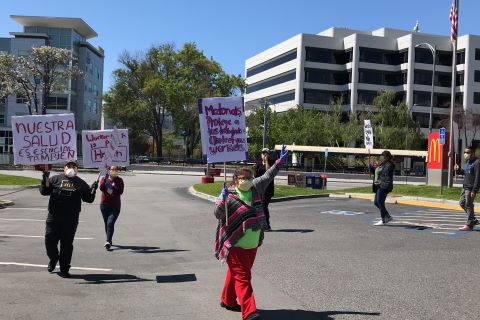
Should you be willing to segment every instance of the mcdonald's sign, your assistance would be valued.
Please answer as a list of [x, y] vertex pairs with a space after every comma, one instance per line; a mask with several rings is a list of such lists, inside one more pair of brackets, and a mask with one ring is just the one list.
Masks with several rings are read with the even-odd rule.
[[428, 159], [427, 157], [428, 165], [428, 169], [442, 169], [442, 162], [441, 158], [443, 154], [443, 169], [448, 169], [448, 155], [449, 141], [450, 135], [449, 137], [449, 132], [446, 132], [445, 141], [445, 145], [440, 145], [440, 141], [439, 132], [433, 132], [429, 134], [428, 145]]

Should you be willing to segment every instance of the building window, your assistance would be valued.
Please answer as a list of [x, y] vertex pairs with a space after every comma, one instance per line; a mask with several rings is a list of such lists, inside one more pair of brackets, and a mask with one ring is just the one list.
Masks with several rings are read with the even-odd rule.
[[407, 80], [407, 72], [388, 72], [366, 69], [359, 69], [359, 82], [362, 83], [381, 85], [394, 86], [405, 84]]
[[[283, 83], [296, 79], [296, 70], [294, 69], [289, 71], [278, 76], [277, 76], [258, 82], [248, 85], [246, 92], [247, 94], [277, 85]], [[96, 84], [95, 87], [95, 91], [98, 93], [96, 90]]]
[[474, 77], [474, 82], [480, 82], [480, 72], [479, 70], [475, 70]]
[[247, 70], [247, 77], [252, 76], [254, 75], [275, 67], [285, 63], [296, 59], [297, 57], [297, 51], [296, 49], [292, 51], [280, 56], [274, 58], [270, 60]]
[[432, 72], [423, 70], [415, 70], [414, 77], [414, 84], [425, 85], [431, 85], [431, 82]]
[[473, 103], [476, 104], [480, 104], [480, 92], [474, 92], [473, 99]]
[[5, 114], [4, 113], [0, 113], [0, 124], [5, 124]]
[[289, 101], [291, 101], [295, 100], [295, 90], [291, 90], [293, 91], [289, 91], [283, 92], [279, 94], [260, 98], [252, 101], [249, 101], [247, 104], [251, 106], [255, 106], [255, 105], [264, 107], [265, 99], [269, 100], [268, 101], [268, 103], [273, 105]]
[[28, 103], [28, 99], [25, 95], [19, 94], [17, 94], [16, 99], [16, 103], [19, 104], [26, 104]]
[[51, 109], [59, 109], [63, 110], [68, 109], [68, 98], [66, 97], [62, 97], [50, 96], [48, 100], [48, 108]]
[[480, 49], [475, 49], [475, 60], [480, 60]]
[[369, 105], [373, 105], [373, 102], [375, 98], [378, 94], [376, 91], [360, 90], [358, 90], [358, 104]]
[[[459, 86], [464, 85], [464, 73], [462, 72], [460, 72], [456, 74], [456, 86]], [[450, 85], [447, 85], [451, 87], [451, 83]]]
[[305, 89], [304, 92], [304, 103], [320, 104], [325, 105], [329, 105], [332, 103], [336, 102], [341, 99], [343, 104], [347, 104], [350, 103], [350, 97], [349, 92], [343, 92], [345, 93], [334, 91], [325, 91], [321, 90]]
[[457, 52], [457, 62], [456, 60], [457, 65], [464, 64], [465, 62], [465, 50]]
[[352, 62], [352, 57], [353, 53], [352, 48], [346, 51], [332, 50], [321, 48], [310, 47], [306, 47], [306, 61], [335, 64], [344, 64]]
[[338, 85], [344, 85], [349, 83], [351, 79], [351, 72], [337, 72], [329, 70], [306, 68], [305, 71], [305, 82], [316, 83], [320, 83]]

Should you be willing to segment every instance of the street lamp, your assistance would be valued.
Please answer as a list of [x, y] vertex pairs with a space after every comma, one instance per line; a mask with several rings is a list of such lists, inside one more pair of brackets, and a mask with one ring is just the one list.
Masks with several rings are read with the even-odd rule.
[[432, 82], [431, 89], [430, 112], [429, 123], [429, 133], [433, 132], [432, 131], [433, 113], [433, 99], [434, 95], [435, 79], [436, 56], [436, 45], [434, 46], [428, 43], [422, 43], [415, 45], [415, 47], [416, 48], [423, 46], [427, 46], [430, 50], [432, 54], [433, 60]]

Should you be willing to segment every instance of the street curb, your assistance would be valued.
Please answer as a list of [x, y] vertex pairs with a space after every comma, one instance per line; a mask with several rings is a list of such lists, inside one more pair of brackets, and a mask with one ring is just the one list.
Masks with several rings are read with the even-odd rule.
[[[463, 212], [464, 211], [459, 205], [456, 201], [418, 197], [410, 197], [387, 197], [386, 202], [390, 204], [399, 204], [416, 206], [433, 208], [444, 209]], [[367, 200], [374, 201], [374, 195], [358, 194], [353, 194], [347, 193], [345, 195], [351, 198]], [[480, 207], [474, 210], [476, 213], [480, 213]]]
[[[287, 197], [275, 198], [270, 201], [272, 202], [280, 202], [296, 200], [312, 198], [330, 197], [328, 193], [324, 193], [326, 194], [311, 195], [307, 195], [297, 196]], [[218, 197], [213, 196], [200, 192], [196, 191], [193, 187], [194, 186], [190, 186], [188, 190], [190, 194], [209, 201], [214, 202], [216, 201]]]
[[32, 189], [37, 188], [40, 186], [38, 185], [0, 185], [0, 190], [3, 189], [11, 190], [20, 189]]

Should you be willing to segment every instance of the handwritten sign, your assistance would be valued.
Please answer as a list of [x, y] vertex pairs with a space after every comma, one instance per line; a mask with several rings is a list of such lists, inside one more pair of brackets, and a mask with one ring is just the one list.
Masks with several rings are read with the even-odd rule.
[[245, 118], [243, 101], [243, 97], [218, 97], [216, 98], [209, 98], [199, 99], [198, 103], [203, 155], [206, 157], [207, 163], [212, 163], [234, 161], [242, 161], [247, 159], [247, 150], [248, 152], [245, 122]]
[[374, 142], [373, 129], [371, 125], [371, 121], [368, 119], [369, 120], [364, 120], [364, 140], [365, 148], [368, 149], [373, 149], [374, 145]]
[[89, 168], [98, 168], [102, 169], [106, 166], [116, 165], [121, 166], [125, 166], [129, 165], [129, 152], [128, 129], [114, 129], [112, 130], [86, 130], [82, 131], [82, 140], [83, 162], [84, 167]]
[[62, 163], [77, 160], [76, 139], [75, 122], [73, 114], [58, 114], [54, 115], [40, 115], [18, 116], [12, 116], [13, 149], [14, 151], [14, 163], [22, 165], [47, 164]]

